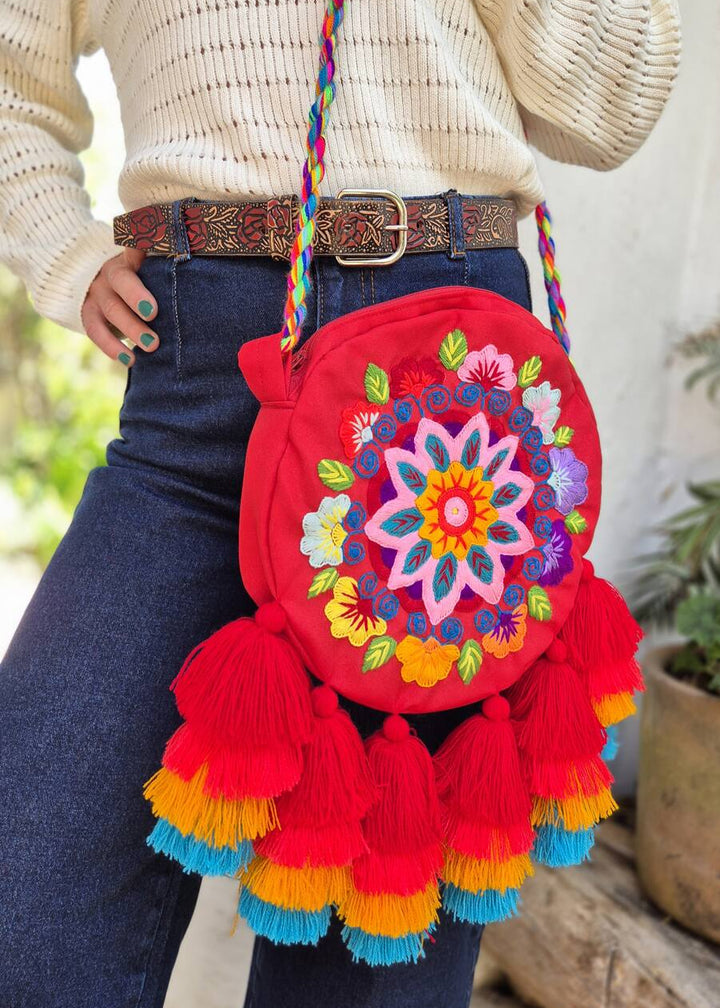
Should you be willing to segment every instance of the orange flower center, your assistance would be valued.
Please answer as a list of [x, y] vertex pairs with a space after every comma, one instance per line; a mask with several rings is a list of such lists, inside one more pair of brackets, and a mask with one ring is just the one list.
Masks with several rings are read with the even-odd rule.
[[463, 560], [472, 545], [485, 545], [487, 541], [487, 529], [498, 519], [498, 512], [490, 502], [494, 489], [493, 483], [482, 479], [480, 470], [468, 470], [460, 462], [452, 462], [446, 472], [431, 470], [428, 475], [426, 488], [417, 499], [417, 506], [425, 520], [418, 534], [432, 543], [433, 556], [440, 556], [449, 551]]

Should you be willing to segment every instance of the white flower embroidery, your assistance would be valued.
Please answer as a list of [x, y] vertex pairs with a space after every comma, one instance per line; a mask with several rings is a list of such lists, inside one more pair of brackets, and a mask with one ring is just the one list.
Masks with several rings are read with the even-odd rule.
[[552, 444], [554, 440], [554, 427], [560, 415], [559, 403], [561, 396], [561, 390], [552, 388], [549, 382], [545, 381], [539, 385], [526, 388], [523, 393], [522, 399], [523, 405], [534, 414], [532, 422], [542, 432], [544, 444]]
[[343, 560], [342, 546], [348, 534], [341, 524], [351, 506], [350, 498], [344, 493], [335, 498], [328, 496], [322, 500], [316, 512], [307, 513], [302, 520], [304, 534], [300, 544], [300, 549], [303, 554], [308, 556], [310, 565], [316, 568], [326, 566], [338, 566]]

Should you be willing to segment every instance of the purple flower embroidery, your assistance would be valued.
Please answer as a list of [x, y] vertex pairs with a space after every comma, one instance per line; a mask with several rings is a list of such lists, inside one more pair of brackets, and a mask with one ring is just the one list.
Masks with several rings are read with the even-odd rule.
[[563, 520], [553, 522], [550, 535], [546, 543], [542, 546], [543, 562], [542, 572], [538, 580], [541, 586], [557, 586], [573, 568], [572, 553], [572, 540], [565, 527]]
[[549, 452], [552, 471], [547, 481], [555, 492], [557, 510], [564, 515], [569, 514], [573, 509], [586, 500], [588, 493], [587, 483], [588, 469], [584, 463], [577, 459], [571, 448], [553, 448]]

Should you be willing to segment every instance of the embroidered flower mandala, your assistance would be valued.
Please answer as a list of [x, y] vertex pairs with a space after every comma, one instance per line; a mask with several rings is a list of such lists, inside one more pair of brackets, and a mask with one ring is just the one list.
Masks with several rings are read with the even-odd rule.
[[397, 646], [395, 654], [401, 666], [401, 676], [404, 682], [414, 682], [423, 687], [431, 687], [441, 680], [447, 677], [454, 663], [460, 655], [460, 649], [455, 644], [441, 644], [437, 639], [430, 637], [424, 640], [408, 634]]
[[561, 396], [560, 390], [551, 387], [550, 382], [546, 381], [537, 386], [529, 387], [524, 390], [522, 398], [523, 406], [532, 412], [532, 423], [539, 428], [542, 433], [544, 444], [552, 444], [554, 440], [554, 427], [560, 415], [560, 409], [559, 404]]
[[477, 413], [454, 438], [438, 423], [425, 417], [419, 422], [412, 451], [390, 447], [384, 456], [397, 497], [383, 505], [365, 525], [368, 538], [397, 552], [387, 582], [390, 589], [421, 582], [423, 603], [433, 624], [438, 624], [452, 613], [465, 586], [492, 604], [501, 599], [505, 573], [501, 557], [523, 554], [533, 547], [533, 538], [518, 514], [533, 490], [532, 479], [511, 468], [519, 438], [508, 435], [490, 446], [488, 422], [482, 413]]
[[373, 425], [380, 417], [380, 410], [365, 402], [357, 402], [356, 404], [343, 410], [339, 434], [347, 457], [351, 461], [373, 437]]
[[515, 387], [517, 383], [512, 357], [508, 354], [499, 354], [495, 345], [489, 344], [479, 351], [472, 351], [467, 354], [463, 363], [458, 370], [458, 376], [461, 381], [480, 384], [484, 389], [497, 388], [509, 391]]
[[362, 596], [357, 582], [354, 578], [343, 576], [338, 579], [333, 588], [333, 597], [325, 606], [325, 614], [330, 623], [332, 637], [338, 638], [347, 638], [354, 647], [362, 647], [371, 637], [383, 635], [388, 627], [385, 620], [374, 615], [372, 598]]
[[323, 498], [317, 511], [306, 514], [302, 520], [304, 535], [300, 543], [300, 549], [303, 554], [308, 556], [310, 565], [317, 568], [325, 566], [337, 566], [344, 560], [342, 547], [348, 533], [343, 526], [343, 521], [351, 506], [350, 498], [344, 493], [335, 498], [328, 496]]
[[[552, 362], [499, 332], [496, 345], [487, 341], [495, 331], [482, 325], [438, 333], [434, 345], [413, 327], [399, 354], [377, 337], [377, 358], [366, 360], [352, 381], [355, 391], [338, 406], [339, 434], [318, 421], [310, 405], [302, 435], [319, 423], [323, 456], [314, 459], [321, 485], [303, 508], [301, 548], [312, 570], [303, 575], [308, 601], [325, 627], [325, 645], [334, 676], [360, 695], [356, 672], [372, 697], [411, 695], [411, 709], [440, 709], [432, 691], [457, 699], [465, 686], [475, 696], [479, 679], [509, 684], [524, 666], [524, 648], [531, 661], [564, 618], [571, 593], [563, 590], [586, 547], [597, 489], [582, 458], [595, 459], [590, 418], [565, 375], [563, 357], [553, 351]], [[298, 481], [297, 495], [304, 496], [305, 481]]]

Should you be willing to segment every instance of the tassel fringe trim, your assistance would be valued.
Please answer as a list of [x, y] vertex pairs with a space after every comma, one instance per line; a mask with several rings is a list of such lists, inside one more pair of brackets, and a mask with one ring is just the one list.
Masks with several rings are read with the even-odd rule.
[[453, 885], [457, 888], [475, 892], [482, 890], [505, 890], [509, 888], [516, 889], [520, 887], [525, 879], [535, 873], [529, 854], [521, 854], [510, 858], [502, 862], [496, 862], [470, 857], [453, 850], [447, 850], [442, 876], [444, 881]]
[[457, 887], [451, 883], [447, 883], [443, 888], [442, 901], [444, 910], [455, 919], [473, 924], [486, 924], [500, 921], [516, 915], [519, 902], [519, 890], [510, 888], [504, 891], [490, 890], [471, 892]]
[[414, 894], [407, 896], [367, 893], [351, 888], [345, 897], [338, 905], [338, 915], [349, 928], [357, 928], [369, 934], [393, 938], [398, 938], [411, 933], [422, 933], [438, 920], [437, 914], [440, 904], [440, 898], [437, 883], [433, 880], [426, 888]]
[[327, 906], [313, 912], [284, 909], [262, 900], [247, 889], [242, 889], [239, 899], [238, 912], [245, 919], [253, 931], [275, 943], [289, 945], [301, 944], [315, 946], [326, 933], [329, 927], [331, 915], [331, 908]]
[[590, 851], [595, 841], [595, 832], [593, 828], [577, 830], [569, 830], [553, 825], [544, 825], [538, 828], [534, 847], [531, 856], [536, 862], [552, 868], [557, 868], [580, 864], [590, 858]]
[[609, 789], [605, 787], [595, 795], [580, 795], [562, 799], [539, 797], [534, 798], [531, 820], [535, 828], [545, 825], [565, 826], [569, 830], [585, 829], [595, 825], [602, 819], [611, 815], [618, 807]]
[[164, 818], [184, 835], [191, 834], [213, 847], [220, 848], [227, 846], [236, 847], [244, 840], [253, 840], [278, 825], [275, 803], [272, 799], [247, 798], [243, 799], [212, 798], [203, 791], [207, 768], [202, 768], [188, 781], [162, 766], [145, 784], [143, 794], [150, 801], [154, 815], [158, 818]]
[[360, 929], [343, 926], [342, 937], [352, 956], [354, 962], [363, 961], [372, 966], [388, 966], [400, 963], [413, 963], [425, 957], [424, 943], [435, 928], [431, 924], [426, 931], [419, 933], [412, 933], [393, 938], [380, 935], [369, 934]]
[[606, 727], [617, 723], [635, 714], [637, 709], [632, 692], [623, 692], [621, 693], [607, 695], [593, 702], [593, 707], [596, 715], [601, 724]]
[[256, 857], [240, 877], [241, 885], [264, 902], [283, 909], [308, 912], [318, 912], [328, 905], [338, 903], [346, 895], [350, 879], [350, 868], [324, 867], [312, 867], [296, 868], [279, 865], [265, 858]]
[[167, 820], [160, 818], [145, 842], [157, 853], [162, 853], [181, 864], [185, 873], [196, 873], [206, 876], [225, 876], [234, 877], [252, 860], [254, 853], [252, 844], [248, 841], [243, 841], [237, 846], [224, 846], [216, 849], [191, 834], [185, 836]]

